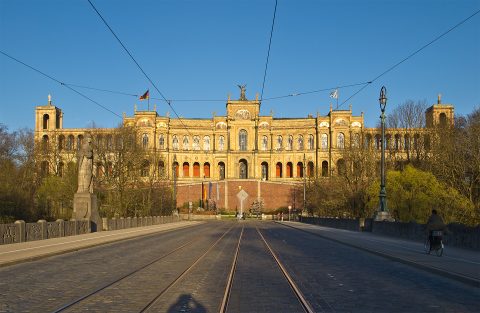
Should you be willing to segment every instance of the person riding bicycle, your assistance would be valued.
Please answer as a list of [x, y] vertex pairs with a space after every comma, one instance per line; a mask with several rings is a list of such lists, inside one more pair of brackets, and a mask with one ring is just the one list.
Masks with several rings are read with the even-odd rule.
[[433, 238], [432, 233], [434, 231], [447, 231], [446, 226], [443, 220], [440, 215], [438, 215], [436, 210], [432, 208], [432, 213], [427, 222], [426, 227], [426, 231], [429, 237], [430, 246], [432, 246], [433, 242]]

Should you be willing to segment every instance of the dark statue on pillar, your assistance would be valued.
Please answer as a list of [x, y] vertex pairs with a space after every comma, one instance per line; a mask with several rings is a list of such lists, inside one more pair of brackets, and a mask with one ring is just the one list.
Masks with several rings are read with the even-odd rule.
[[102, 222], [97, 209], [97, 199], [95, 194], [93, 194], [93, 162], [94, 154], [91, 142], [92, 142], [91, 138], [89, 135], [80, 148], [77, 156], [78, 172], [78, 189], [74, 196], [73, 207], [73, 219], [89, 219], [91, 222], [91, 231], [102, 231]]
[[242, 101], [247, 101], [246, 94], [246, 84], [242, 85], [237, 85], [240, 89], [240, 96], [239, 100]]

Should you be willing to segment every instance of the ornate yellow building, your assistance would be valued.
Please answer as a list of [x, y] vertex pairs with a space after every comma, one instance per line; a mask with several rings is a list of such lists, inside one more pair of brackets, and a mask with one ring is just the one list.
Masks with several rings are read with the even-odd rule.
[[[150, 172], [159, 168], [169, 179], [176, 180], [178, 185], [206, 181], [240, 180], [277, 182], [290, 185], [301, 180], [304, 176], [311, 177], [335, 175], [344, 164], [342, 157], [343, 150], [350, 145], [370, 147], [380, 149], [380, 131], [376, 128], [365, 128], [363, 112], [360, 116], [354, 116], [351, 110], [330, 110], [327, 115], [308, 116], [304, 118], [276, 118], [272, 115], [260, 116], [260, 100], [246, 100], [243, 89], [240, 99], [226, 101], [226, 115], [209, 118], [171, 118], [167, 116], [160, 116], [154, 111], [135, 111], [132, 117], [123, 116], [123, 125], [135, 127], [140, 136], [143, 147], [155, 152], [160, 156], [158, 164], [148, 163]], [[35, 141], [48, 145], [55, 144], [58, 156], [53, 162], [42, 164], [43, 169], [61, 175], [64, 163], [74, 159], [75, 151], [85, 136], [92, 129], [63, 129], [63, 114], [60, 108], [53, 105], [50, 99], [46, 106], [37, 106], [35, 112]], [[413, 132], [404, 129], [387, 129], [387, 149], [394, 149], [401, 152], [418, 143], [424, 132], [422, 128]], [[439, 123], [453, 123], [453, 106], [441, 104], [440, 96], [437, 104], [430, 107], [426, 112], [427, 128]], [[113, 129], [95, 129], [96, 134], [101, 133], [108, 146], [113, 140], [111, 134]]]

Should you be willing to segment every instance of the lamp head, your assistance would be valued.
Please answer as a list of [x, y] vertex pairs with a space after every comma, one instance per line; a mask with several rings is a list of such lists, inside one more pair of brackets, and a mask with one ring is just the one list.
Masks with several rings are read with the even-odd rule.
[[387, 101], [386, 92], [387, 94], [386, 87], [384, 86], [382, 86], [380, 94], [379, 103], [380, 103], [380, 107], [382, 111], [382, 113], [385, 109]]

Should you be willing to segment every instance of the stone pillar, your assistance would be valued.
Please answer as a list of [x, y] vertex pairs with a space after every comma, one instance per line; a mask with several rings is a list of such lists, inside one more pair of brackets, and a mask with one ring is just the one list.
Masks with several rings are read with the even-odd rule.
[[74, 194], [73, 210], [73, 219], [81, 220], [82, 219], [89, 219], [91, 224], [91, 231], [94, 232], [98, 231], [102, 231], [103, 222], [99, 215], [97, 208], [97, 199], [96, 195], [86, 192], [77, 193]]
[[40, 239], [43, 240], [47, 239], [47, 224], [46, 220], [40, 220], [36, 223], [38, 223], [40, 227]]
[[108, 223], [108, 218], [102, 218], [103, 230], [109, 230]]
[[25, 221], [21, 220], [18, 220], [14, 223], [16, 227], [15, 231], [18, 233], [14, 236], [18, 239], [15, 240], [15, 242], [25, 242], [26, 240], [26, 228]]
[[65, 235], [65, 223], [63, 219], [57, 219], [56, 222], [58, 224], [59, 228], [59, 237], [64, 237]]

